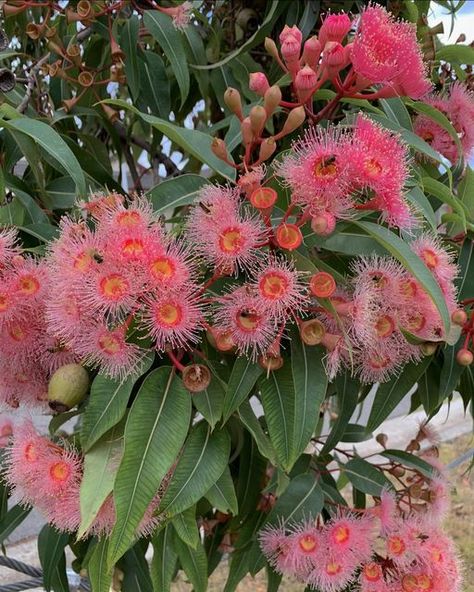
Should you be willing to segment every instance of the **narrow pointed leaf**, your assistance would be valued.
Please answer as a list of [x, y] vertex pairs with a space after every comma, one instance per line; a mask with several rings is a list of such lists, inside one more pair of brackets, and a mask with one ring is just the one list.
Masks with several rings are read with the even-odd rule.
[[218, 480], [211, 487], [205, 495], [208, 500], [215, 508], [224, 513], [238, 514], [238, 504], [233, 480], [228, 465]]
[[200, 190], [204, 186], [209, 183], [206, 179], [199, 175], [191, 174], [185, 174], [177, 177], [165, 180], [148, 191], [148, 196], [153, 204], [153, 208], [156, 213], [172, 212], [175, 208], [193, 203], [196, 199]]
[[174, 537], [174, 547], [178, 555], [182, 567], [193, 586], [194, 592], [205, 592], [207, 589], [208, 576], [207, 578], [207, 557], [204, 548], [200, 542], [196, 549], [192, 549], [178, 537]]
[[94, 592], [109, 592], [110, 590], [112, 578], [112, 570], [107, 567], [108, 538], [102, 538], [95, 546], [87, 566], [88, 572], [88, 577]]
[[276, 524], [281, 520], [288, 524], [295, 523], [304, 519], [316, 518], [323, 508], [324, 500], [324, 495], [320, 485], [316, 476], [311, 474], [300, 474], [292, 480], [285, 491], [278, 499], [267, 520], [267, 524]]
[[346, 430], [350, 420], [357, 406], [360, 386], [358, 382], [350, 376], [349, 371], [336, 377], [336, 384], [338, 404], [338, 416], [332, 427], [331, 431], [322, 449], [321, 454], [326, 454], [332, 450], [342, 438]]
[[200, 537], [196, 521], [196, 506], [193, 506], [174, 516], [171, 522], [174, 528], [176, 533], [182, 541], [195, 550], [200, 541]]
[[237, 358], [234, 364], [228, 385], [224, 401], [223, 412], [224, 423], [232, 415], [247, 398], [255, 385], [258, 378], [263, 372], [262, 368], [246, 357], [242, 356]]
[[114, 488], [114, 498], [117, 516], [116, 524], [111, 534], [108, 553], [110, 565], [123, 555], [133, 540], [135, 531], [139, 524], [148, 505], [157, 491], [162, 480], [174, 462], [184, 442], [189, 425], [191, 409], [190, 395], [172, 369], [168, 367], [161, 367], [152, 372], [144, 381], [133, 404], [129, 414], [125, 430], [123, 458], [118, 471]]
[[53, 589], [55, 592], [63, 589], [68, 591], [65, 569], [65, 561], [64, 550], [69, 540], [69, 534], [64, 532], [60, 532], [53, 527], [47, 524], [42, 529], [38, 537], [38, 548], [39, 556], [43, 573], [43, 585], [47, 592]]
[[203, 391], [193, 394], [193, 403], [196, 408], [203, 416], [212, 428], [213, 429], [222, 416], [225, 393], [225, 384], [221, 382], [219, 378], [213, 375], [209, 386]]
[[191, 431], [173, 473], [159, 507], [159, 511], [170, 517], [186, 509], [198, 501], [220, 477], [224, 471], [228, 463], [230, 448], [230, 439], [228, 433], [223, 430], [212, 432], [206, 423], [201, 422]]
[[387, 479], [383, 473], [368, 462], [360, 458], [354, 458], [344, 464], [340, 464], [340, 468], [343, 473], [357, 490], [366, 494], [371, 495], [379, 496], [384, 488], [388, 489], [392, 488], [391, 482]]
[[173, 543], [175, 536], [171, 523], [154, 535], [152, 542], [154, 550], [150, 568], [154, 592], [170, 592], [171, 582], [175, 569], [177, 559], [177, 555]]

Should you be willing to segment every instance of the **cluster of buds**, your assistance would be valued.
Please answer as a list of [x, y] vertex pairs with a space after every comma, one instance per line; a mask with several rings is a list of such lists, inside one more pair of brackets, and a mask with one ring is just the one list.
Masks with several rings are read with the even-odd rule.
[[462, 334], [464, 337], [464, 341], [462, 347], [457, 351], [456, 358], [457, 362], [462, 366], [470, 366], [474, 361], [474, 312], [473, 307], [474, 303], [474, 299], [470, 298], [460, 303], [465, 307], [454, 311], [451, 318], [452, 322], [462, 328]]
[[[435, 446], [422, 455], [422, 460], [433, 468], [423, 474], [412, 467], [406, 467], [395, 461], [380, 464], [379, 468], [391, 475], [398, 488], [382, 490], [380, 497], [374, 497], [374, 505], [366, 509], [352, 509], [334, 503], [335, 511], [331, 507], [329, 516], [316, 516], [299, 523], [271, 523], [260, 530], [259, 537], [262, 550], [272, 567], [279, 573], [294, 577], [309, 587], [323, 592], [337, 592], [353, 588], [365, 592], [459, 592], [462, 588], [462, 569], [452, 539], [442, 530], [441, 523], [449, 506], [449, 487], [442, 465], [437, 461]], [[433, 435], [423, 425], [413, 443]]]
[[[26, 506], [32, 506], [42, 514], [46, 521], [61, 531], [77, 532], [81, 523], [80, 500], [80, 489], [84, 474], [84, 457], [68, 441], [54, 441], [47, 437], [38, 434], [31, 422], [24, 422], [13, 427], [9, 434], [10, 444], [6, 450], [5, 480], [18, 497], [20, 503]], [[109, 536], [115, 524], [116, 516], [112, 493], [104, 501], [92, 523], [84, 531], [82, 536]], [[144, 537], [149, 535], [159, 526], [160, 520], [155, 514], [161, 498], [160, 492], [157, 492], [147, 509], [136, 531], [136, 537]]]

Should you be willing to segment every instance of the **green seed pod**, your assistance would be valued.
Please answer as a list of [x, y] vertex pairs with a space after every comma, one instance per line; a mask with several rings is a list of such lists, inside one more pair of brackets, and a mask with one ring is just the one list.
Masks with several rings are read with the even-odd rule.
[[88, 373], [83, 367], [78, 364], [68, 364], [59, 368], [52, 376], [49, 382], [48, 389], [48, 399], [50, 408], [58, 413], [67, 411], [78, 404], [83, 401], [89, 389], [90, 382]]

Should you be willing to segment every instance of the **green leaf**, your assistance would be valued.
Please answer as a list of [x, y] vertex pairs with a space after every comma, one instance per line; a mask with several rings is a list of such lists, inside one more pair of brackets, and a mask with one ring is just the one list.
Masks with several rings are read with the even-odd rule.
[[248, 358], [242, 356], [237, 358], [232, 369], [225, 396], [223, 408], [223, 422], [227, 422], [230, 417], [247, 398], [254, 387], [257, 380], [263, 371], [259, 365], [254, 363]]
[[420, 187], [416, 186], [409, 191], [405, 194], [407, 199], [410, 203], [414, 209], [421, 213], [429, 223], [432, 229], [432, 230], [436, 231], [437, 223], [434, 210], [430, 202], [423, 192]]
[[236, 482], [236, 491], [239, 507], [239, 520], [245, 520], [246, 517], [255, 513], [256, 508], [261, 497], [261, 485], [265, 480], [265, 475], [267, 467], [266, 459], [260, 454], [255, 441], [246, 431], [243, 436], [243, 440], [241, 452], [239, 456], [238, 474], [238, 478]]
[[83, 450], [87, 452], [105, 433], [122, 419], [125, 413], [130, 395], [139, 375], [144, 373], [150, 368], [154, 358], [154, 354], [148, 354], [143, 360], [137, 375], [128, 377], [125, 381], [121, 381], [108, 378], [101, 374], [97, 375], [92, 383], [89, 397], [85, 411], [82, 418], [81, 437], [81, 443]]
[[466, 227], [466, 213], [461, 201], [457, 199], [446, 185], [430, 177], [423, 177], [422, 182], [425, 192], [432, 195], [443, 203], [448, 204], [454, 211], [458, 213], [462, 220], [463, 226]]
[[177, 177], [165, 180], [150, 190], [147, 194], [153, 204], [153, 208], [156, 213], [162, 213], [167, 211], [172, 212], [175, 208], [191, 204], [195, 201], [200, 191], [208, 182], [205, 178], [199, 175], [191, 174], [185, 174]]
[[281, 13], [285, 8], [285, 4], [276, 0], [272, 0], [269, 10], [259, 29], [244, 43], [237, 49], [227, 54], [225, 58], [216, 63], [207, 65], [203, 65], [191, 64], [193, 68], [202, 70], [219, 68], [232, 60], [239, 55], [247, 52], [254, 47], [262, 42], [272, 29], [273, 25]]
[[237, 549], [232, 552], [230, 559], [229, 573], [223, 592], [235, 592], [238, 585], [245, 576], [249, 570], [250, 557], [248, 551], [241, 549]]
[[112, 570], [109, 570], [107, 564], [108, 542], [108, 538], [102, 538], [95, 546], [89, 560], [87, 567], [89, 580], [91, 584], [93, 592], [109, 592], [112, 579]]
[[123, 451], [123, 424], [119, 423], [108, 432], [84, 455], [84, 472], [80, 488], [80, 501], [81, 521], [76, 538], [80, 539], [91, 525], [105, 500], [112, 492], [116, 474]]
[[388, 382], [379, 385], [372, 406], [367, 425], [367, 431], [373, 431], [385, 420], [412, 388], [425, 371], [431, 361], [431, 357], [426, 357], [420, 362], [407, 364], [400, 374]]
[[66, 567], [64, 550], [69, 540], [69, 533], [60, 532], [50, 525], [46, 524], [42, 529], [38, 536], [38, 552], [41, 565], [43, 572], [43, 585], [46, 591], [54, 590], [54, 592], [69, 592], [69, 588], [66, 573]]
[[370, 439], [374, 436], [370, 433], [367, 433], [365, 426], [349, 423], [346, 427], [345, 431], [340, 439], [341, 442], [346, 442], [353, 443], [362, 442]]
[[436, 59], [445, 61], [451, 63], [455, 63], [468, 65], [472, 65], [474, 62], [474, 50], [470, 45], [456, 44], [451, 45], [445, 45], [436, 51]]
[[387, 479], [383, 473], [368, 462], [360, 458], [354, 458], [343, 464], [339, 465], [343, 474], [346, 475], [354, 487], [359, 491], [370, 495], [379, 496], [383, 489], [392, 489], [391, 482]]
[[227, 466], [230, 450], [230, 439], [228, 433], [222, 430], [212, 432], [209, 426], [202, 421], [194, 427], [190, 433], [178, 462], [175, 468], [159, 507], [159, 512], [164, 513], [169, 517], [181, 512], [197, 502], [221, 476]]
[[120, 45], [125, 54], [125, 70], [128, 87], [133, 98], [136, 101], [140, 94], [140, 78], [139, 74], [137, 48], [139, 35], [139, 18], [133, 15], [126, 20], [121, 32], [120, 41]]
[[4, 515], [0, 521], [0, 543], [3, 543], [8, 536], [19, 526], [28, 515], [32, 508], [30, 507], [24, 507], [19, 505], [15, 505]]
[[315, 519], [322, 510], [324, 502], [324, 497], [323, 492], [317, 478], [313, 475], [309, 474], [301, 474], [292, 479], [284, 493], [279, 497], [275, 505], [271, 511], [266, 522], [269, 524], [277, 524], [280, 520], [287, 524], [292, 524], [304, 520]]
[[167, 136], [173, 142], [200, 162], [206, 164], [212, 169], [230, 181], [234, 181], [236, 177], [236, 173], [235, 169], [218, 158], [213, 153], [211, 148], [212, 136], [198, 130], [178, 126], [163, 119], [141, 112], [137, 109], [124, 101], [117, 99], [110, 99], [103, 102], [131, 111], [137, 115], [144, 121]]
[[295, 393], [291, 371], [289, 364], [285, 364], [282, 368], [274, 372], [270, 372], [268, 377], [262, 377], [259, 381], [260, 392], [271, 443], [275, 450], [279, 464], [286, 470], [290, 470], [295, 460], [294, 453], [295, 398]]
[[182, 541], [195, 550], [200, 541], [200, 537], [196, 521], [196, 506], [192, 506], [173, 517], [171, 522], [177, 534]]
[[133, 539], [137, 527], [160, 484], [175, 460], [185, 439], [189, 424], [191, 411], [190, 396], [170, 367], [160, 367], [152, 372], [144, 381], [132, 406], [126, 423], [123, 458], [118, 471], [114, 488], [114, 498], [117, 516], [116, 523], [110, 537], [109, 552], [109, 565], [113, 564], [126, 551]]
[[438, 403], [442, 402], [453, 393], [456, 388], [463, 373], [466, 367], [457, 363], [456, 358], [457, 353], [463, 346], [463, 340], [460, 340], [456, 345], [445, 347], [443, 351], [443, 362], [439, 382], [439, 394]]
[[437, 308], [443, 321], [446, 333], [449, 334], [450, 324], [450, 316], [447, 308], [445, 299], [438, 284], [430, 271], [419, 257], [411, 251], [410, 247], [401, 239], [395, 234], [386, 228], [371, 222], [365, 222], [359, 221], [353, 223], [359, 226], [372, 236], [392, 255], [401, 262], [404, 266], [419, 282], [433, 301]]
[[202, 414], [211, 427], [213, 429], [219, 420], [221, 419], [225, 394], [225, 386], [217, 376], [213, 375], [209, 386], [203, 391], [193, 394], [193, 403], [198, 411]]
[[8, 121], [0, 120], [0, 126], [20, 132], [33, 139], [37, 144], [54, 158], [72, 178], [75, 182], [78, 195], [85, 196], [86, 192], [86, 181], [80, 165], [74, 154], [60, 135], [49, 125], [41, 121], [22, 117], [17, 119]]
[[432, 465], [417, 456], [401, 450], [386, 449], [379, 454], [406, 467], [415, 469], [428, 478], [432, 478], [436, 471]]
[[148, 546], [148, 542], [142, 540], [132, 547], [124, 556], [120, 563], [120, 566], [124, 573], [124, 577], [122, 585], [122, 590], [136, 590], [140, 592], [153, 592], [153, 587], [148, 562], [145, 556], [146, 550]]
[[160, 117], [167, 118], [170, 112], [170, 84], [163, 61], [159, 55], [151, 51], [144, 51], [138, 62], [140, 77], [140, 84], [141, 90], [139, 99], [141, 105], [143, 101], [153, 114], [158, 114]]
[[336, 381], [336, 387], [338, 402], [338, 416], [324, 445], [321, 454], [326, 454], [332, 450], [342, 438], [346, 430], [350, 420], [356, 408], [358, 401], [360, 386], [358, 382], [350, 376], [349, 372], [346, 371], [345, 373], [337, 376]]
[[462, 247], [458, 262], [460, 269], [460, 273], [456, 280], [456, 284], [458, 292], [458, 299], [461, 300], [474, 296], [474, 241], [467, 236]]
[[410, 115], [403, 102], [399, 97], [379, 100], [381, 106], [387, 117], [404, 128], [410, 131], [413, 131], [412, 123]]
[[173, 25], [170, 17], [158, 11], [151, 10], [144, 12], [143, 20], [146, 27], [150, 33], [158, 43], [171, 64], [172, 70], [180, 89], [181, 99], [181, 105], [182, 107], [189, 93], [190, 81], [187, 58], [181, 34]]
[[291, 337], [291, 365], [293, 378], [295, 399], [294, 401], [293, 456], [295, 461], [305, 449], [314, 433], [318, 422], [322, 403], [325, 398], [327, 387], [327, 377], [324, 365], [322, 360], [326, 353], [325, 349], [319, 346], [306, 346], [301, 340], [298, 329], [294, 327]]
[[440, 366], [435, 359], [432, 363], [418, 380], [418, 396], [427, 416], [431, 416], [435, 412], [439, 405]]
[[172, 526], [168, 525], [154, 535], [152, 542], [154, 550], [150, 568], [154, 592], [170, 592], [171, 581], [174, 573], [177, 559], [177, 554], [174, 548], [173, 542], [174, 538], [174, 532]]
[[205, 495], [205, 496], [214, 508], [224, 513], [230, 513], [234, 515], [238, 515], [238, 503], [232, 478], [229, 467], [227, 466], [222, 474], [216, 482], [211, 487]]
[[262, 427], [252, 408], [251, 404], [247, 400], [241, 404], [238, 411], [240, 419], [250, 433], [251, 433], [260, 453], [274, 465], [276, 461], [275, 452], [269, 439]]
[[181, 565], [187, 576], [192, 584], [194, 592], [206, 592], [208, 579], [207, 574], [207, 557], [203, 546], [199, 543], [196, 549], [192, 549], [179, 538], [175, 536], [173, 544]]

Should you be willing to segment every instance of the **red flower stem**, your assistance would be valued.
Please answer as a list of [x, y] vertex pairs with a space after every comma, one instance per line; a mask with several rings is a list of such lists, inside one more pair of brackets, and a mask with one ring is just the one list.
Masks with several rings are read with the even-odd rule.
[[183, 372], [184, 368], [186, 368], [184, 366], [174, 354], [172, 351], [168, 351], [167, 353], [174, 366], [178, 371]]

